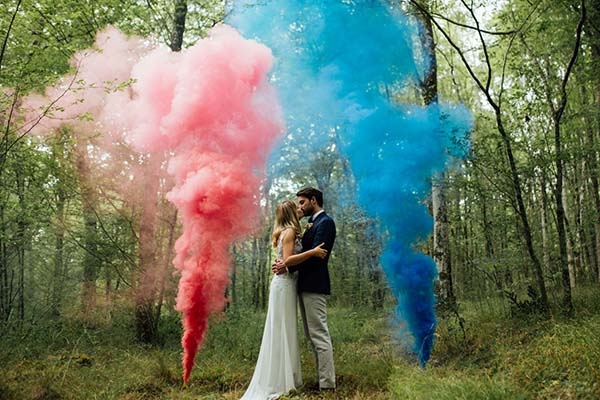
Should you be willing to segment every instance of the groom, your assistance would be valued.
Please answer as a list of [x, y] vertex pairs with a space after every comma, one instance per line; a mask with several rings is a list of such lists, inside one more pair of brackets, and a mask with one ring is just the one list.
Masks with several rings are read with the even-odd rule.
[[327, 297], [330, 293], [330, 281], [328, 269], [328, 262], [335, 239], [336, 229], [333, 219], [326, 214], [323, 208], [323, 193], [316, 188], [308, 187], [297, 192], [299, 206], [305, 216], [309, 216], [307, 229], [302, 239], [302, 252], [307, 251], [324, 242], [323, 248], [329, 251], [324, 259], [313, 257], [295, 266], [286, 267], [284, 263], [277, 259], [273, 266], [273, 271], [279, 275], [287, 270], [291, 272], [298, 271], [298, 287], [299, 301], [305, 332], [314, 352], [319, 379], [319, 390], [335, 390], [335, 375], [332, 344], [327, 324]]

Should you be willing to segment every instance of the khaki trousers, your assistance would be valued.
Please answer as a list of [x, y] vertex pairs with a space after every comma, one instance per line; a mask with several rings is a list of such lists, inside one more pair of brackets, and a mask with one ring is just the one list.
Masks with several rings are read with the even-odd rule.
[[310, 343], [314, 354], [319, 380], [319, 387], [322, 389], [330, 389], [335, 388], [335, 373], [333, 355], [333, 347], [327, 324], [327, 295], [314, 293], [302, 292], [299, 297], [299, 304], [306, 336]]

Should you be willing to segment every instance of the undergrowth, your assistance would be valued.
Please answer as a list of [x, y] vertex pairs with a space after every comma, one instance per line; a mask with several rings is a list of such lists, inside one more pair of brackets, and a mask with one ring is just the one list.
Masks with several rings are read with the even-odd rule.
[[[412, 357], [406, 357], [390, 328], [390, 312], [385, 310], [330, 308], [330, 328], [334, 342], [338, 390], [333, 394], [322, 395], [302, 389], [281, 399], [370, 399], [374, 400], [403, 399], [466, 399], [600, 399], [600, 330], [599, 297], [595, 290], [575, 298], [577, 315], [568, 319], [557, 313], [548, 319], [537, 316], [511, 316], [500, 307], [481, 308], [477, 303], [460, 303], [458, 312], [439, 315], [434, 350], [426, 368], [420, 368]], [[75, 320], [64, 320], [9, 330], [2, 327], [0, 347], [0, 400], [101, 399], [137, 400], [239, 399], [250, 380], [258, 353], [265, 313], [246, 310], [231, 310], [212, 319], [209, 330], [187, 387], [181, 385], [180, 321], [177, 313], [163, 317], [161, 346], [147, 346], [136, 342], [126, 312], [114, 321], [90, 328]], [[308, 387], [316, 384], [315, 365], [306, 341], [302, 340], [301, 352], [304, 381]]]

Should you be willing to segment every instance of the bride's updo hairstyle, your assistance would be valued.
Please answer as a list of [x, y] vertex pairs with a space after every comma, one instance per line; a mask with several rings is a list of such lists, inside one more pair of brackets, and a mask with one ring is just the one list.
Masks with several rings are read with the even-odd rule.
[[278, 205], [275, 212], [275, 219], [272, 238], [272, 243], [275, 248], [277, 245], [280, 234], [285, 230], [289, 228], [293, 229], [296, 236], [300, 236], [302, 231], [297, 214], [297, 207], [296, 203], [290, 200], [286, 200]]

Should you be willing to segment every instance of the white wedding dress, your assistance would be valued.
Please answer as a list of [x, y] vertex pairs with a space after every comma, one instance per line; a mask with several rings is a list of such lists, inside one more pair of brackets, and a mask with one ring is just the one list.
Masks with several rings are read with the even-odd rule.
[[[269, 301], [264, 330], [258, 358], [254, 373], [249, 386], [241, 400], [268, 400], [275, 399], [299, 387], [302, 383], [297, 325], [297, 300], [296, 273], [290, 274], [287, 273], [273, 276], [270, 286]], [[280, 235], [277, 250], [277, 257], [282, 259], [282, 243], [284, 234], [293, 234], [290, 230]], [[294, 249], [294, 254], [300, 252], [302, 247], [300, 240], [296, 239]]]

